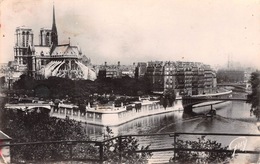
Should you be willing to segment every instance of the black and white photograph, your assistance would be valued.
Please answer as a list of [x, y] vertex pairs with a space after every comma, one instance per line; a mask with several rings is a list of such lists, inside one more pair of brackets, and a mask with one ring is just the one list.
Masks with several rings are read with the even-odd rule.
[[204, 164], [260, 164], [260, 0], [57, 0], [0, 0], [0, 164]]

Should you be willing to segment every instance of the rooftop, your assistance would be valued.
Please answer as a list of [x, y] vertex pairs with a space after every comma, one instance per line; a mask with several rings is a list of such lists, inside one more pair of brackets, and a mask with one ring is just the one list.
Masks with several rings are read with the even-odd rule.
[[16, 28], [16, 30], [23, 29], [32, 31], [32, 29], [26, 26], [20, 26]]

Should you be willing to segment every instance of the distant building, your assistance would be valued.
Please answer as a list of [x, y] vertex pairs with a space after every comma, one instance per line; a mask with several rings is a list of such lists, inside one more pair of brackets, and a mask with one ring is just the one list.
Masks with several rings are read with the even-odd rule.
[[218, 70], [217, 73], [217, 79], [219, 83], [227, 82], [229, 83], [244, 82], [245, 80], [245, 71], [241, 70], [237, 70], [221, 69], [223, 70]]
[[157, 61], [153, 62], [148, 62], [147, 70], [145, 76], [147, 76], [150, 81], [152, 85], [152, 88], [154, 92], [163, 92], [164, 90], [164, 85], [165, 87], [164, 82], [165, 82], [164, 73], [164, 63], [160, 61]]
[[118, 68], [120, 68], [120, 63], [119, 61], [117, 65], [107, 65], [107, 63], [106, 61], [104, 65], [100, 65], [99, 67], [98, 74], [98, 78], [121, 78], [122, 76], [122, 71]]
[[135, 77], [138, 78], [144, 77], [145, 74], [147, 70], [147, 63], [143, 62], [138, 62], [136, 67], [135, 70]]
[[5, 75], [8, 71], [8, 63], [0, 63], [0, 77], [5, 76]]
[[204, 86], [204, 92], [209, 93], [213, 92], [213, 91], [216, 87], [216, 73], [211, 69], [209, 65], [204, 65], [204, 81], [205, 79]]
[[120, 65], [120, 68], [119, 68], [122, 72], [122, 77], [129, 77], [134, 78], [135, 76], [135, 72], [136, 66], [134, 62], [133, 65]]
[[121, 65], [119, 61], [117, 65], [108, 65], [106, 61], [105, 64], [99, 66], [98, 74], [98, 78], [121, 78], [126, 76], [131, 77], [133, 78], [135, 74], [135, 63], [132, 65]]
[[51, 76], [64, 77], [75, 79], [81, 79], [96, 80], [96, 72], [90, 64], [90, 59], [86, 58], [86, 56], [82, 54], [80, 47], [78, 45], [76, 46], [70, 45], [70, 43], [66, 44], [58, 44], [58, 33], [56, 25], [55, 16], [55, 11], [53, 6], [53, 17], [52, 28], [41, 28], [39, 36], [39, 45], [35, 45], [34, 36], [32, 29], [23, 26], [21, 27], [17, 27], [15, 32], [16, 38], [14, 49], [14, 57], [15, 61], [18, 65], [18, 69], [21, 73], [26, 73], [30, 76], [37, 78], [47, 78]]
[[9, 88], [11, 88], [13, 84], [13, 82], [17, 81], [20, 77], [21, 73], [18, 69], [19, 68], [17, 63], [14, 61], [9, 61], [8, 63], [4, 63], [0, 64], [0, 77], [4, 77], [4, 83], [2, 87]]
[[178, 83], [177, 79], [178, 69], [177, 71], [176, 67], [177, 69], [176, 64], [175, 62], [165, 62], [164, 69], [165, 74], [164, 79], [164, 83], [165, 89], [176, 89], [179, 83]]
[[210, 93], [215, 91], [217, 86], [216, 83], [216, 76], [215, 72], [211, 69], [209, 65], [204, 64], [195, 62], [179, 62], [181, 61], [174, 62], [170, 61], [168, 62], [158, 61], [153, 62], [148, 62], [147, 70], [145, 76], [147, 76], [150, 81], [152, 85], [153, 91], [156, 92], [162, 93], [167, 90], [175, 90], [178, 95], [194, 95], [206, 93]]

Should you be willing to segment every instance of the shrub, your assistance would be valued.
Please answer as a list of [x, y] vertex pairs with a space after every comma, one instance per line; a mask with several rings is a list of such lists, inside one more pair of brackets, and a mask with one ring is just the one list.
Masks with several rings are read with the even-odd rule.
[[[217, 152], [197, 151], [186, 151], [176, 150], [175, 152], [175, 156], [171, 158], [170, 157], [170, 162], [173, 163], [193, 163], [222, 163], [232, 158], [232, 152]], [[176, 142], [176, 148], [193, 149], [200, 149], [219, 150], [227, 150], [228, 146], [226, 147], [222, 147], [221, 143], [216, 142], [209, 139], [206, 139], [205, 136], [201, 136], [197, 141], [192, 141], [186, 140], [186, 141], [179, 139]]]
[[[139, 150], [139, 147], [138, 140], [133, 137], [129, 136], [125, 137], [121, 137], [123, 138], [117, 137], [109, 141], [105, 142], [104, 149], [104, 160], [108, 163], [114, 164], [115, 163], [120, 163], [120, 159], [119, 158], [121, 154], [121, 163], [130, 164], [134, 164], [138, 163], [139, 164], [148, 163], [148, 159], [152, 157], [152, 153], [148, 152], [139, 153], [135, 153], [136, 150]], [[113, 134], [112, 130], [108, 127], [106, 128], [106, 132], [104, 135], [104, 139], [110, 139], [114, 137]], [[143, 146], [142, 145], [141, 150], [147, 150], [149, 149], [149, 145], [147, 146]], [[121, 140], [121, 149], [120, 146], [120, 138]]]

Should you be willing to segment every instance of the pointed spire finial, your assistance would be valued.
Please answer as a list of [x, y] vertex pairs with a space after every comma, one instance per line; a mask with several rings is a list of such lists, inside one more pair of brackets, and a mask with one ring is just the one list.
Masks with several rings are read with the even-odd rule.
[[55, 14], [55, 9], [54, 0], [53, 3], [53, 27], [55, 25], [56, 27]]
[[53, 18], [52, 27], [51, 40], [52, 44], [52, 48], [51, 53], [53, 51], [58, 44], [58, 34], [56, 25], [55, 14], [55, 9], [54, 0], [53, 1]]

